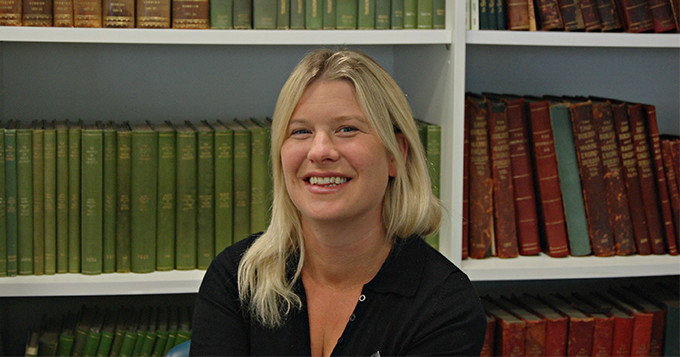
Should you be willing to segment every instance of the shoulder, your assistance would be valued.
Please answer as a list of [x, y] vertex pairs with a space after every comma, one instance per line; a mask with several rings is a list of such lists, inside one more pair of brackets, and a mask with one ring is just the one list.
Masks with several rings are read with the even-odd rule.
[[225, 265], [238, 267], [241, 259], [245, 253], [252, 245], [263, 233], [255, 233], [242, 240], [238, 241], [227, 247], [218, 254], [214, 259], [211, 265]]

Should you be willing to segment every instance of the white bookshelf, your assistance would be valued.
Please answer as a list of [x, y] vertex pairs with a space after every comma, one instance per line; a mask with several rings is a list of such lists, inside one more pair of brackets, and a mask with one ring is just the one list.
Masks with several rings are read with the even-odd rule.
[[466, 33], [466, 43], [472, 45], [530, 46], [559, 47], [597, 47], [601, 48], [612, 47], [637, 48], [673, 48], [680, 49], [680, 34], [676, 33], [653, 34], [647, 33], [635, 33], [569, 32], [547, 31], [535, 31], [531, 32], [523, 31], [473, 30]]

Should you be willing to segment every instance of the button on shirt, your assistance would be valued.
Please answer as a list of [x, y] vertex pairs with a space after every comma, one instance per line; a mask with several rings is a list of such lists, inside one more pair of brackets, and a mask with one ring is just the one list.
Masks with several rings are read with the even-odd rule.
[[[387, 259], [376, 276], [364, 286], [358, 302], [332, 353], [336, 356], [379, 355], [383, 356], [408, 355], [479, 355], [485, 334], [486, 322], [480, 301], [466, 275], [453, 264], [419, 237], [414, 236], [406, 239], [397, 239]], [[216, 257], [206, 273], [197, 297], [194, 316], [191, 350], [191, 355], [282, 355], [311, 356], [309, 325], [304, 287], [300, 279], [295, 283], [294, 289], [303, 302], [303, 308], [290, 311], [281, 327], [273, 328], [263, 326], [250, 316], [239, 300], [237, 285], [237, 269], [241, 256], [258, 236], [252, 236], [229, 247]]]

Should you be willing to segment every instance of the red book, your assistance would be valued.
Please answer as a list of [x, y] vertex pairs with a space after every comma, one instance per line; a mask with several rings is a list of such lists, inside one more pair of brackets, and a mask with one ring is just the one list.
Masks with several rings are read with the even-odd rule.
[[662, 254], [666, 253], [662, 220], [657, 193], [655, 174], [654, 174], [651, 151], [648, 141], [649, 136], [644, 122], [645, 118], [640, 104], [628, 104], [628, 115], [632, 133], [636, 156], [636, 160], [642, 196], [642, 201], [649, 233], [649, 241], [653, 254]]
[[487, 296], [481, 298], [485, 311], [495, 317], [497, 326], [495, 335], [496, 339], [495, 344], [495, 355], [510, 356], [523, 356], [525, 353], [524, 347], [525, 341], [525, 322], [506, 310], [494, 303], [492, 299]]
[[466, 115], [470, 115], [470, 124], [469, 191], [469, 257], [474, 258], [482, 258], [494, 255], [493, 198], [493, 183], [491, 172], [488, 133], [488, 112], [485, 100], [469, 96], [466, 99]]
[[650, 348], [653, 320], [654, 320], [653, 314], [644, 311], [624, 301], [611, 293], [606, 292], [598, 293], [598, 294], [617, 307], [633, 317], [633, 327], [630, 356], [649, 356]]
[[545, 356], [562, 356], [566, 355], [567, 348], [568, 324], [568, 317], [530, 294], [524, 294], [518, 297], [515, 297], [514, 301], [542, 318], [546, 322], [545, 331], [546, 340], [545, 343]]
[[579, 0], [580, 2], [581, 11], [584, 21], [584, 26], [586, 31], [601, 31], [602, 29], [601, 22], [598, 10], [598, 6], [596, 0]]
[[674, 165], [675, 172], [679, 188], [680, 186], [680, 139], [677, 139], [672, 142], [671, 148]]
[[545, 100], [528, 102], [529, 116], [531, 131], [534, 165], [539, 197], [541, 224], [543, 231], [547, 253], [553, 257], [563, 257], [568, 255], [567, 235], [556, 159], [549, 109], [549, 102]]
[[534, 255], [540, 253], [541, 249], [539, 241], [538, 220], [536, 205], [535, 189], [533, 181], [533, 170], [531, 161], [525, 103], [523, 98], [516, 98], [512, 99], [505, 99], [506, 104], [510, 138], [510, 148], [515, 207], [520, 255]]
[[654, 170], [656, 178], [657, 189], [664, 229], [666, 246], [670, 255], [678, 255], [678, 248], [675, 235], [672, 210], [671, 208], [662, 155], [662, 152], [656, 115], [655, 105], [643, 105], [646, 115], [647, 130], [651, 144], [652, 166]]
[[480, 353], [480, 357], [490, 357], [494, 355], [495, 330], [496, 328], [496, 318], [492, 315], [487, 312], [485, 312], [487, 324], [486, 329], [485, 339]]
[[591, 294], [579, 296], [582, 300], [586, 301], [596, 309], [600, 311], [605, 311], [614, 319], [614, 323], [612, 341], [612, 347], [611, 352], [612, 356], [623, 357], [630, 356], [631, 344], [633, 333], [633, 317], [600, 297], [600, 296], [591, 293]]
[[469, 254], [469, 183], [469, 161], [470, 143], [469, 139], [470, 135], [470, 129], [471, 121], [469, 113], [471, 111], [467, 107], [468, 103], [466, 101], [465, 106], [464, 140], [463, 187], [463, 192], [462, 225], [462, 249], [461, 251], [462, 259], [468, 258]]
[[647, 0], [617, 0], [618, 8], [620, 9], [622, 16], [624, 28], [626, 32], [631, 32], [636, 33], [653, 31], [653, 20], [647, 4]]
[[544, 301], [567, 316], [569, 320], [567, 351], [567, 356], [589, 356], [592, 350], [594, 327], [594, 319], [580, 311], [558, 295], [546, 295], [541, 297]]
[[571, 299], [572, 304], [581, 311], [594, 318], [593, 344], [590, 356], [611, 356], [612, 348], [614, 325], [614, 317], [601, 310], [595, 308], [577, 294], [572, 294]]
[[525, 351], [524, 356], [546, 356], [546, 323], [544, 319], [538, 315], [526, 309], [510, 300], [505, 297], [501, 297], [500, 299], [494, 300], [497, 304], [521, 319], [525, 322]]
[[571, 103], [569, 107], [571, 115], [575, 146], [578, 160], [588, 227], [593, 254], [597, 256], [609, 256], [615, 254], [615, 248], [612, 228], [610, 222], [602, 164], [594, 122], [592, 105], [590, 101]]
[[664, 354], [663, 346], [665, 327], [666, 315], [666, 311], [662, 308], [658, 306], [648, 299], [634, 292], [634, 288], [628, 287], [629, 288], [610, 289], [611, 293], [637, 309], [647, 313], [651, 313], [653, 317], [650, 340], [650, 356], [660, 356]]
[[494, 185], [494, 215], [496, 246], [496, 253], [499, 258], [510, 258], [518, 256], [518, 246], [516, 230], [516, 224], [512, 178], [512, 170], [510, 156], [508, 123], [506, 107], [504, 103], [495, 99], [488, 100], [490, 110], [489, 125], [489, 133], [491, 148], [492, 176]]
[[536, 5], [538, 8], [538, 16], [540, 20], [540, 30], [544, 31], [557, 30], [564, 30], [564, 25], [562, 21], [562, 17], [560, 13], [559, 5], [557, 0], [536, 0]]
[[579, 0], [558, 0], [560, 11], [563, 20], [564, 26], [565, 31], [583, 31], [585, 28], [584, 24], [584, 20], [579, 3]]
[[652, 19], [654, 32], [658, 33], [676, 31], [676, 21], [670, 0], [647, 0]]
[[637, 167], [637, 162], [634, 147], [631, 129], [628, 118], [627, 104], [623, 102], [612, 103], [612, 110], [618, 141], [623, 174], [629, 206], [632, 226], [636, 246], [637, 254], [642, 255], [647, 255], [651, 254], [651, 248], [649, 238], [649, 231], [647, 225]]
[[680, 239], [680, 187], [677, 180], [673, 159], [672, 150], [673, 140], [665, 137], [661, 142], [664, 165], [668, 187], [670, 201], [674, 219], [673, 220], [675, 227], [675, 233], [676, 241]]
[[613, 114], [610, 104], [605, 102], [593, 102], [593, 116], [602, 162], [603, 176], [606, 187], [606, 195], [610, 221], [612, 228], [617, 255], [627, 255], [635, 253], [635, 245], [629, 208], [629, 204], [622, 172], [620, 153], [616, 137], [616, 131], [614, 127]]

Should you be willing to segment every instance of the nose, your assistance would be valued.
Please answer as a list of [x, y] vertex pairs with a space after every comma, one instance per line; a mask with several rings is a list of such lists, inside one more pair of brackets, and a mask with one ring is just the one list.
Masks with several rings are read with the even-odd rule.
[[336, 161], [339, 157], [339, 153], [330, 134], [320, 131], [314, 134], [307, 156], [310, 161], [318, 164]]

